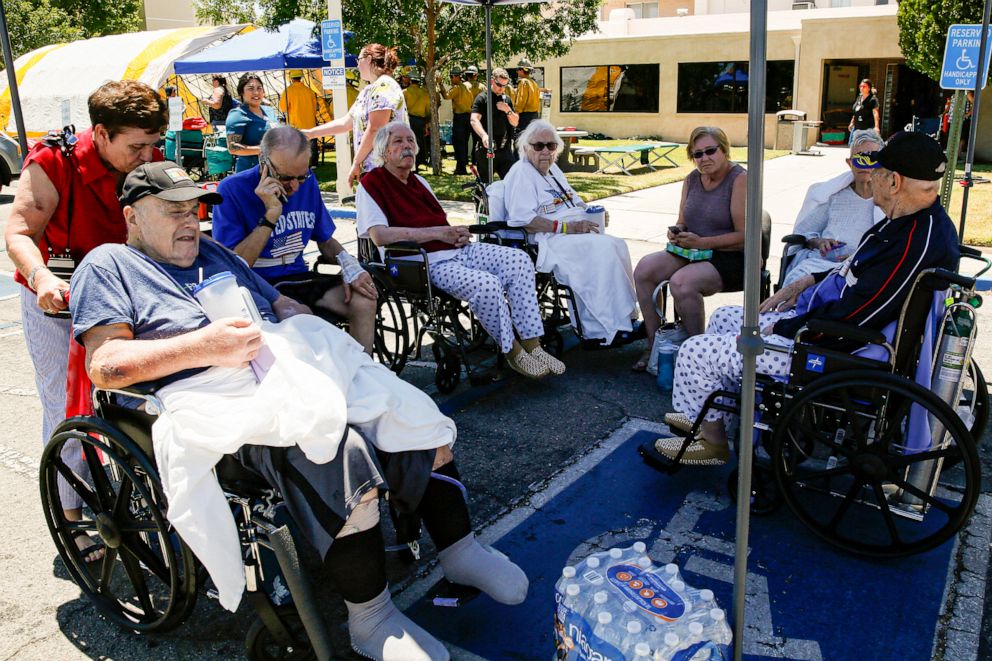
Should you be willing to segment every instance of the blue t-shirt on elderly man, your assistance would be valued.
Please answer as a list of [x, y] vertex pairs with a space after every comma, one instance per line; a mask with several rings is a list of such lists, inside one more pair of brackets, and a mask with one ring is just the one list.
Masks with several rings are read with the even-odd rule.
[[[262, 317], [269, 321], [278, 321], [271, 305], [281, 294], [251, 270], [240, 257], [206, 237], [201, 236], [199, 253], [192, 265], [185, 268], [153, 261], [150, 257], [126, 245], [105, 244], [88, 253], [71, 279], [70, 309], [72, 313], [74, 338], [81, 342], [82, 335], [91, 328], [115, 324], [127, 324], [136, 339], [161, 339], [176, 336], [206, 326], [209, 322], [201, 306], [193, 297], [192, 291], [201, 281], [224, 271], [233, 273], [239, 285], [248, 288]], [[160, 380], [160, 386], [187, 377], [206, 368], [179, 372]]]
[[[331, 238], [335, 230], [335, 225], [322, 200], [316, 177], [311, 175], [285, 203], [274, 230], [253, 267], [258, 274], [268, 280], [305, 272], [308, 268], [302, 253], [309, 241], [324, 242]], [[222, 195], [224, 201], [213, 209], [212, 235], [215, 240], [232, 249], [254, 231], [265, 214], [265, 205], [255, 192], [260, 180], [259, 168], [255, 167], [224, 179], [218, 187], [218, 193]]]

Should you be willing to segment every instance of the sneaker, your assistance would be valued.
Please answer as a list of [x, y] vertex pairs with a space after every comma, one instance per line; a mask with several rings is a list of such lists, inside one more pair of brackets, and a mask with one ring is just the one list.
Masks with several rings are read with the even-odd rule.
[[664, 414], [664, 422], [671, 429], [675, 429], [686, 432], [689, 432], [693, 426], [694, 420], [682, 413], [676, 412]]
[[[681, 465], [696, 466], [721, 466], [727, 464], [730, 458], [729, 446], [719, 446], [710, 443], [703, 438], [697, 438], [686, 450], [680, 461]], [[676, 457], [684, 439], [679, 437], [674, 439], [658, 439], [655, 443], [655, 450], [672, 460]], [[673, 449], [671, 441], [677, 441], [677, 445]]]
[[540, 346], [529, 352], [530, 357], [535, 359], [546, 368], [550, 374], [557, 375], [563, 375], [567, 368], [563, 362], [549, 353]]
[[661, 336], [656, 338], [656, 341], [660, 340], [677, 346], [684, 342], [689, 336], [687, 332], [683, 328], [680, 323], [669, 328], [662, 329], [658, 335]]
[[515, 357], [507, 353], [506, 358], [507, 364], [515, 371], [528, 378], [535, 379], [539, 379], [548, 375], [550, 370], [544, 363], [522, 349]]

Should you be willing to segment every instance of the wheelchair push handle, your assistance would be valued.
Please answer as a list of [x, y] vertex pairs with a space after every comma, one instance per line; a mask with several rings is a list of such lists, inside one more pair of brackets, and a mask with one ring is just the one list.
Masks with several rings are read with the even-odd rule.
[[475, 224], [467, 226], [468, 231], [472, 234], [491, 234], [497, 231], [510, 229], [506, 222], [502, 221], [496, 221], [482, 224]]
[[984, 264], [984, 267], [979, 270], [974, 276], [976, 279], [992, 269], [992, 260], [984, 256], [984, 254], [979, 250], [970, 246], [960, 245], [959, 248], [960, 256], [978, 261]]
[[973, 277], [966, 276], [943, 269], [933, 269], [925, 272], [920, 279], [920, 284], [934, 291], [946, 289], [952, 285], [956, 285], [967, 291], [972, 291], [976, 283], [976, 279]]

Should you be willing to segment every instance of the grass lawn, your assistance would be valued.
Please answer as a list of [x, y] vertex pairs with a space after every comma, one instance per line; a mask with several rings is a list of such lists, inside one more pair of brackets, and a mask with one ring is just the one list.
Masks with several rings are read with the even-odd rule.
[[[975, 164], [973, 168], [973, 179], [983, 178], [991, 180], [986, 183], [975, 183], [969, 192], [967, 212], [965, 222], [965, 232], [964, 243], [975, 246], [992, 246], [992, 164]], [[962, 208], [963, 196], [963, 188], [955, 184], [948, 206], [948, 213], [957, 227], [959, 223]], [[958, 169], [957, 176], [964, 176], [963, 169]]]
[[[630, 170], [635, 173], [631, 176], [621, 174], [595, 174], [592, 168], [567, 171], [569, 182], [586, 202], [681, 180], [694, 168], [682, 147], [668, 155], [679, 165], [675, 168], [663, 161], [667, 167], [655, 165], [658, 169], [654, 171], [642, 166]], [[443, 175], [438, 176], [428, 173], [422, 173], [440, 199], [447, 200], [470, 201], [469, 191], [463, 190], [462, 185], [471, 181], [469, 177], [452, 175], [456, 163], [452, 156], [442, 160]], [[314, 169], [323, 191], [336, 191], [336, 169], [333, 152], [327, 152], [328, 162]], [[594, 140], [582, 139], [580, 145], [589, 147], [643, 144], [644, 140]], [[747, 151], [745, 147], [732, 148], [731, 158], [742, 163], [746, 161]], [[766, 150], [766, 159], [788, 154], [788, 150]]]

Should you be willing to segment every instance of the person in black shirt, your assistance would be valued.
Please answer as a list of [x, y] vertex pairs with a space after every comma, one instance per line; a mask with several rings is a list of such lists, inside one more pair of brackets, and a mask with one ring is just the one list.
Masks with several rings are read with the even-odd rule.
[[[508, 72], [502, 68], [495, 68], [492, 73], [489, 91], [479, 94], [473, 103], [470, 120], [473, 131], [480, 139], [473, 156], [473, 160], [479, 171], [480, 178], [486, 183], [490, 182], [489, 170], [486, 162], [488, 146], [492, 143], [494, 154], [494, 170], [502, 180], [514, 162], [512, 146], [514, 131], [519, 122], [519, 114], [514, 111], [512, 102], [505, 92], [510, 80]], [[493, 102], [492, 125], [492, 136], [488, 135], [486, 126], [487, 104]]]
[[876, 132], [880, 132], [880, 118], [878, 101], [874, 93], [871, 81], [866, 78], [859, 85], [859, 92], [853, 104], [853, 115], [849, 127], [851, 134], [857, 131], [874, 129]]

